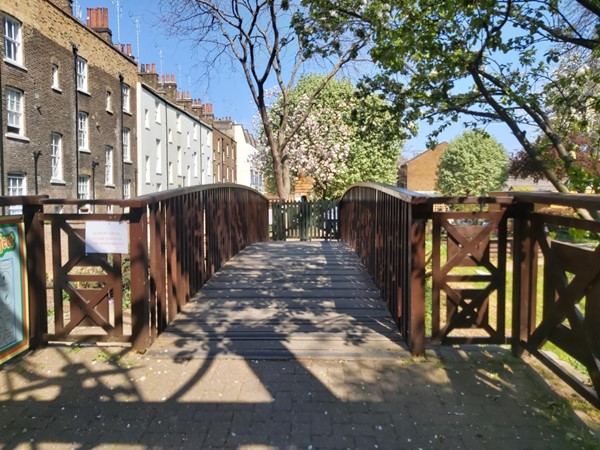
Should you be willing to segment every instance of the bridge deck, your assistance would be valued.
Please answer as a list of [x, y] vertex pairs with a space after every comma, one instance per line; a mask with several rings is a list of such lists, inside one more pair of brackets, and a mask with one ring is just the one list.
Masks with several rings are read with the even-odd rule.
[[355, 254], [343, 244], [335, 242], [269, 242], [251, 246], [232, 259], [210, 280], [196, 297], [181, 312], [169, 328], [160, 336], [149, 353], [186, 359], [224, 356], [254, 359], [323, 358], [395, 358], [407, 356], [407, 351], [378, 291]]

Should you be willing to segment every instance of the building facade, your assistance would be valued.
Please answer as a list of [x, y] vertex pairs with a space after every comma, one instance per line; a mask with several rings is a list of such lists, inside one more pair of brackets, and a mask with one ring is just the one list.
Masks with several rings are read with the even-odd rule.
[[72, 6], [69, 0], [22, 0], [0, 3], [4, 31], [3, 50], [4, 57], [0, 69], [0, 85], [2, 92], [2, 135], [0, 151], [0, 195], [46, 194], [56, 198], [127, 198], [134, 190], [136, 159], [136, 100], [137, 65], [128, 46], [116, 47], [112, 44], [106, 8], [89, 9], [87, 26], [72, 16]]
[[414, 191], [426, 193], [434, 193], [436, 189], [437, 177], [437, 172], [440, 159], [442, 155], [448, 147], [448, 143], [444, 142], [435, 147], [427, 150], [401, 165], [399, 175], [398, 186]]
[[209, 127], [197, 118], [183, 109], [167, 100], [161, 93], [140, 82], [138, 86], [139, 95], [138, 100], [138, 159], [139, 163], [138, 176], [138, 195], [176, 188], [203, 184], [203, 166], [206, 162], [206, 152], [213, 152], [207, 142], [210, 132]]

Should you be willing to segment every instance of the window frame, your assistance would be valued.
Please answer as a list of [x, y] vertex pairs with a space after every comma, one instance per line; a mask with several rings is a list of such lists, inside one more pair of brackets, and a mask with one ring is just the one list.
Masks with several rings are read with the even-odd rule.
[[105, 186], [114, 186], [114, 151], [113, 147], [109, 145], [105, 145]]
[[[25, 173], [13, 172], [9, 172], [7, 175], [7, 196], [18, 196], [27, 195], [27, 176]], [[8, 208], [8, 215], [20, 215], [23, 213], [23, 209], [22, 205], [10, 205]], [[11, 182], [15, 180], [20, 180], [19, 186], [17, 187], [15, 192], [15, 185]]]
[[84, 111], [78, 111], [78, 126], [77, 131], [78, 147], [78, 151], [86, 153], [91, 153], [89, 146], [89, 114]]
[[[25, 136], [25, 117], [24, 92], [18, 89], [8, 86], [5, 88], [6, 94], [6, 107], [7, 133], [11, 135], [20, 136]], [[10, 94], [16, 94], [17, 98], [11, 100]], [[14, 126], [14, 118], [16, 117], [17, 124]], [[16, 108], [11, 106], [16, 105]], [[12, 116], [13, 120], [10, 120]]]
[[[77, 181], [77, 198], [80, 200], [91, 200], [91, 195], [90, 183], [91, 178], [89, 175], [79, 175]], [[86, 189], [82, 189], [83, 186]]]
[[109, 90], [107, 90], [106, 93], [106, 111], [111, 113], [113, 112], [112, 103], [112, 92]]
[[52, 83], [51, 88], [57, 91], [61, 91], [60, 84], [60, 69], [58, 64], [53, 63], [51, 67], [52, 73], [51, 71]]
[[60, 133], [55, 132], [51, 132], [50, 148], [51, 164], [51, 182], [64, 182], [63, 158], [62, 137]]
[[[23, 44], [22, 23], [13, 17], [6, 15], [4, 17], [4, 37], [4, 52], [3, 57], [5, 61], [23, 67]], [[9, 24], [13, 25], [12, 29], [10, 30], [14, 32], [9, 35]], [[14, 54], [13, 56], [8, 54], [10, 48]]]
[[84, 93], [88, 93], [88, 61], [80, 56], [77, 56], [76, 65], [77, 78], [76, 82], [77, 86], [77, 90]]
[[156, 174], [161, 175], [162, 173], [162, 143], [161, 139], [156, 139], [155, 155], [156, 167]]
[[122, 137], [123, 160], [128, 163], [132, 162], [131, 159], [131, 130], [128, 128], [123, 128]]
[[122, 102], [123, 100], [122, 111], [125, 113], [131, 113], [130, 96], [130, 90], [131, 90], [130, 86], [123, 82], [121, 87], [122, 93]]

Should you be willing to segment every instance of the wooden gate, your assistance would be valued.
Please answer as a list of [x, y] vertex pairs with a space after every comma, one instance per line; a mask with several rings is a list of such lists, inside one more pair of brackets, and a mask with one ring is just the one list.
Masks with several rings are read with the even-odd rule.
[[338, 204], [338, 200], [317, 200], [319, 201], [301, 202], [285, 202], [279, 201], [271, 203], [272, 219], [272, 240], [298, 239], [302, 240], [321, 239], [328, 240], [339, 239]]

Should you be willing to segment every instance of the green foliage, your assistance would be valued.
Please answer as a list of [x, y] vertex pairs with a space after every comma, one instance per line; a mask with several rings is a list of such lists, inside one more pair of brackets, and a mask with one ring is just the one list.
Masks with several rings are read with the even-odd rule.
[[492, 137], [483, 131], [474, 130], [466, 132], [451, 142], [445, 152], [441, 157], [438, 169], [437, 189], [444, 195], [457, 196], [484, 196], [490, 191], [495, 191], [502, 188], [508, 177], [508, 157], [503, 146]]
[[[287, 150], [291, 171], [294, 176], [307, 175], [315, 179], [314, 196], [322, 198], [337, 198], [352, 184], [361, 181], [369, 181], [395, 184], [397, 173], [397, 161], [400, 154], [401, 144], [406, 135], [397, 115], [393, 114], [388, 103], [372, 93], [363, 95], [348, 78], [331, 80], [316, 98], [306, 122], [299, 127], [295, 135], [290, 137]], [[310, 74], [300, 78], [295, 88], [288, 93], [287, 99], [290, 129], [296, 125], [294, 118], [303, 115], [307, 96], [323, 83], [324, 75]], [[285, 107], [280, 96], [270, 107], [269, 114], [272, 129], [276, 130]], [[272, 159], [265, 150], [260, 158], [266, 180], [273, 179]]]

